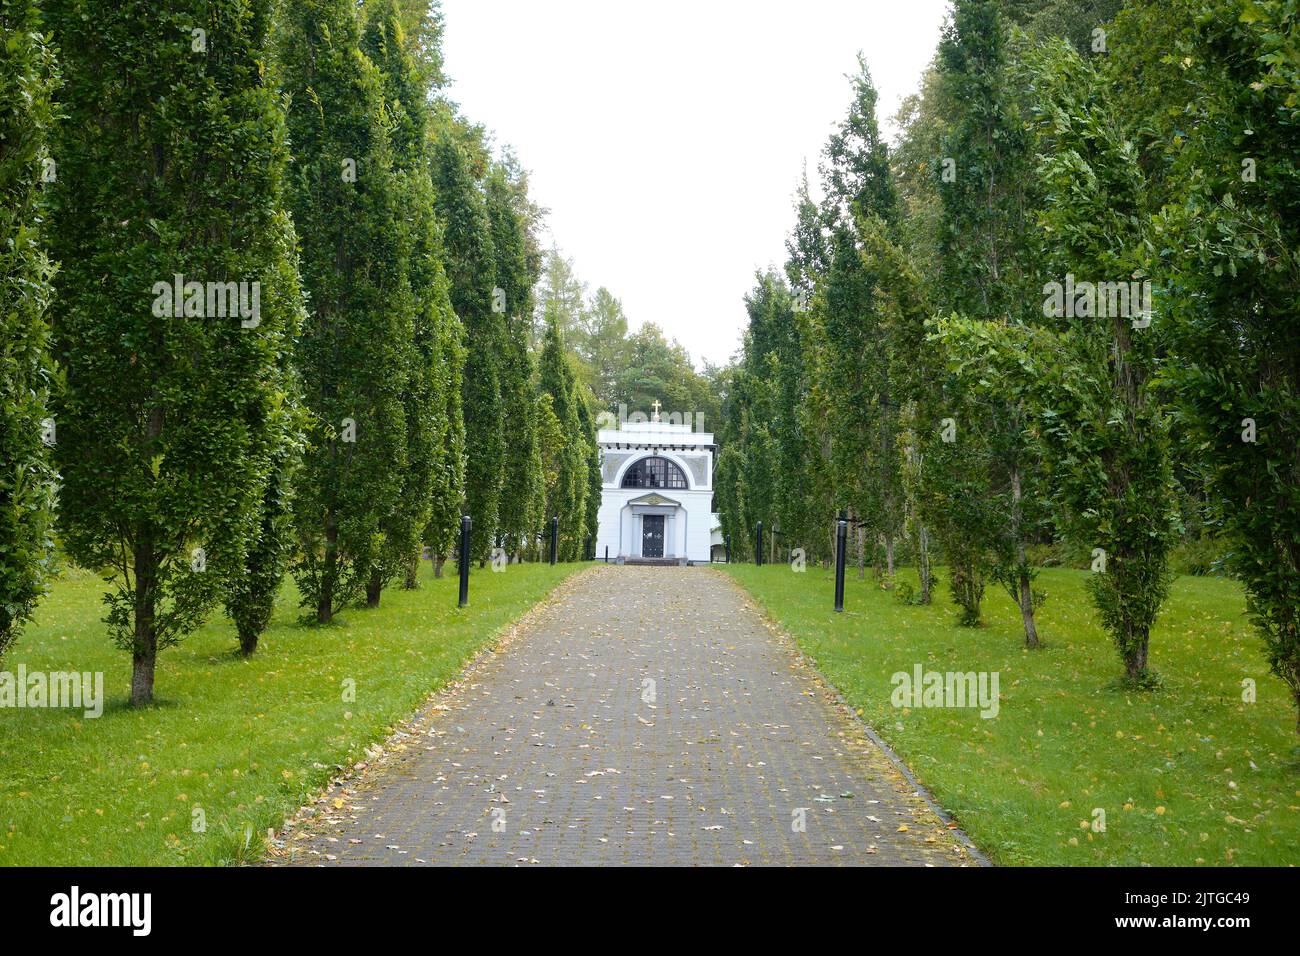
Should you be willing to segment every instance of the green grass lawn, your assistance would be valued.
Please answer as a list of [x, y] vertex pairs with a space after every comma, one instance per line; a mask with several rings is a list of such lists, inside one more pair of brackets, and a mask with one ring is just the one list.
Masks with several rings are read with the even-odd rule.
[[[933, 606], [906, 606], [871, 580], [858, 581], [850, 570], [844, 614], [833, 614], [833, 576], [817, 568], [798, 575], [787, 566], [731, 565], [730, 572], [799, 643], [824, 674], [894, 748], [989, 856], [999, 864], [1128, 865], [1291, 865], [1300, 863], [1300, 763], [1294, 710], [1284, 684], [1268, 673], [1259, 642], [1245, 616], [1242, 590], [1231, 580], [1179, 577], [1152, 636], [1151, 659], [1164, 684], [1154, 692], [1126, 692], [1115, 685], [1122, 666], [1087, 597], [1084, 571], [1046, 569], [1037, 583], [1049, 595], [1038, 622], [1047, 650], [1025, 651], [1018, 609], [1000, 589], [985, 592], [985, 628], [960, 629], [945, 583], [937, 586]], [[999, 672], [1001, 703], [997, 717], [983, 720], [976, 709], [893, 707], [891, 675], [920, 665], [927, 671]], [[1256, 681], [1257, 702], [1242, 702], [1242, 678]], [[1106, 832], [1091, 831], [1095, 808], [1105, 810]]]
[[[347, 610], [333, 627], [299, 626], [296, 590], [287, 586], [255, 657], [239, 658], [234, 628], [222, 614], [160, 658], [156, 682], [157, 706], [135, 712], [127, 706], [131, 659], [110, 642], [101, 623], [103, 583], [90, 575], [73, 572], [58, 582], [0, 669], [103, 671], [107, 701], [102, 717], [86, 719], [80, 710], [0, 709], [0, 865], [152, 865], [225, 863], [257, 855], [266, 828], [277, 827], [336, 772], [335, 766], [356, 760], [432, 692], [454, 678], [475, 653], [580, 566], [527, 564], [496, 573], [474, 568], [468, 609], [458, 610], [454, 567], [439, 581], [426, 562], [419, 591], [387, 590], [378, 610]], [[192, 832], [196, 807], [206, 818], [206, 832]], [[343, 701], [346, 680], [355, 681], [355, 701]]]

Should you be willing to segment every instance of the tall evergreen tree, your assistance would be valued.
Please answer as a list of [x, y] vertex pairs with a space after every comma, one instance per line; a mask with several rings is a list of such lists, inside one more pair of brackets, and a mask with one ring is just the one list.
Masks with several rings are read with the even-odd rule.
[[283, 113], [268, 65], [271, 2], [213, 0], [161, 17], [154, 4], [52, 0], [44, 6], [49, 22], [59, 23], [65, 111], [53, 153], [58, 161], [51, 249], [63, 266], [56, 283], [60, 314], [54, 345], [67, 380], [56, 404], [64, 545], [80, 564], [105, 571], [116, 587], [106, 598], [111, 634], [133, 657], [132, 704], [151, 702], [157, 654], [199, 625], [242, 569], [247, 550], [257, 535], [262, 501], [273, 470], [283, 395], [280, 369], [302, 313], [292, 230], [281, 196], [288, 156]]
[[0, 297], [4, 304], [0, 312], [0, 658], [42, 594], [52, 552], [51, 531], [54, 479], [46, 445], [57, 439], [57, 430], [47, 418], [51, 369], [46, 313], [54, 270], [42, 246], [43, 217], [40, 184], [57, 177], [57, 164], [46, 148], [55, 114], [50, 101], [56, 80], [53, 57], [40, 30], [35, 2], [14, 0], [0, 7], [0, 108]]
[[591, 373], [591, 388], [600, 409], [612, 409], [621, 400], [627, 401], [618, 391], [619, 378], [628, 364], [628, 321], [621, 302], [604, 286], [596, 289], [581, 317], [581, 331], [573, 340], [572, 345]]

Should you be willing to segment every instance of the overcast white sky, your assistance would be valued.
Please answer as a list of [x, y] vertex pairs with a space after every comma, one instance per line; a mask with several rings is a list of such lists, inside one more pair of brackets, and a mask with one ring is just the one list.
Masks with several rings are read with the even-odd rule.
[[535, 201], [550, 209], [547, 240], [557, 243], [591, 291], [603, 284], [622, 300], [632, 326], [655, 321], [700, 360], [724, 361], [737, 349], [745, 321], [742, 297], [752, 286], [755, 269], [784, 262], [784, 242], [793, 221], [792, 200], [805, 158], [814, 178], [819, 153], [833, 126], [847, 111], [857, 51], [865, 53], [881, 96], [881, 119], [891, 117], [903, 96], [915, 90], [936, 45], [948, 0], [659, 0], [653, 4], [621, 0], [441, 0], [446, 22], [444, 49], [452, 96], [470, 119], [486, 124], [500, 143], [512, 144], [530, 173]]

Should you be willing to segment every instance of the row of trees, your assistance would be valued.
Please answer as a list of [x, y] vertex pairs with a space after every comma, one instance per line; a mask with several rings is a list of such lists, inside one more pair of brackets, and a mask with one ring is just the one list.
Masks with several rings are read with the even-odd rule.
[[[446, 561], [462, 512], [473, 516], [473, 556], [482, 561], [498, 546], [519, 559], [537, 544], [548, 515], [561, 516], [561, 556], [575, 560], [594, 525], [599, 479], [592, 393], [577, 380], [559, 322], [546, 321], [541, 343], [532, 335], [535, 287], [543, 264], [535, 235], [543, 213], [530, 199], [524, 169], [441, 96], [440, 16], [426, 0], [196, 0], [180, 9], [96, 0], [19, 0], [0, 7], [3, 228], [3, 363], [0, 367], [0, 652], [8, 645], [44, 590], [56, 536], [69, 557], [111, 579], [106, 620], [116, 641], [133, 655], [132, 703], [151, 701], [156, 657], [225, 603], [245, 654], [254, 651], [286, 572], [292, 572], [310, 618], [324, 625], [344, 606], [377, 606], [391, 582], [414, 589], [422, 548]], [[44, 38], [57, 25], [57, 50]]]
[[956, 0], [932, 68], [900, 114], [901, 136], [892, 150], [880, 137], [867, 64], [853, 80], [854, 103], [821, 155], [822, 201], [800, 186], [786, 272], [762, 274], [747, 301], [750, 322], [741, 356], [727, 376], [718, 493], [734, 552], [746, 553], [755, 520], [778, 528], [783, 543], [825, 557], [831, 549], [831, 516], [844, 508], [887, 582], [901, 548], [918, 564], [921, 602], [931, 600], [930, 561], [943, 560], [963, 624], [978, 624], [986, 582], [1003, 587], [1021, 609], [1027, 646], [1038, 647], [1034, 555], [1053, 542], [1089, 557], [1091, 596], [1132, 686], [1150, 686], [1149, 635], [1169, 589], [1171, 550], [1194, 529], [1212, 535], [1242, 583], [1273, 668], [1300, 701], [1300, 176], [1296, 163], [1300, 110], [1297, 7], [1289, 0]]

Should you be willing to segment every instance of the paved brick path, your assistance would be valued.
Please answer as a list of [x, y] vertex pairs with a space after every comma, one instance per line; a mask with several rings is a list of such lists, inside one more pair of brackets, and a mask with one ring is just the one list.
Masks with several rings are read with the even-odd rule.
[[972, 858], [797, 656], [787, 641], [766, 626], [740, 590], [723, 573], [707, 568], [599, 567], [578, 575], [396, 738], [363, 770], [326, 793], [277, 839], [272, 861], [313, 864], [464, 864], [468, 865], [581, 864], [970, 864]]

